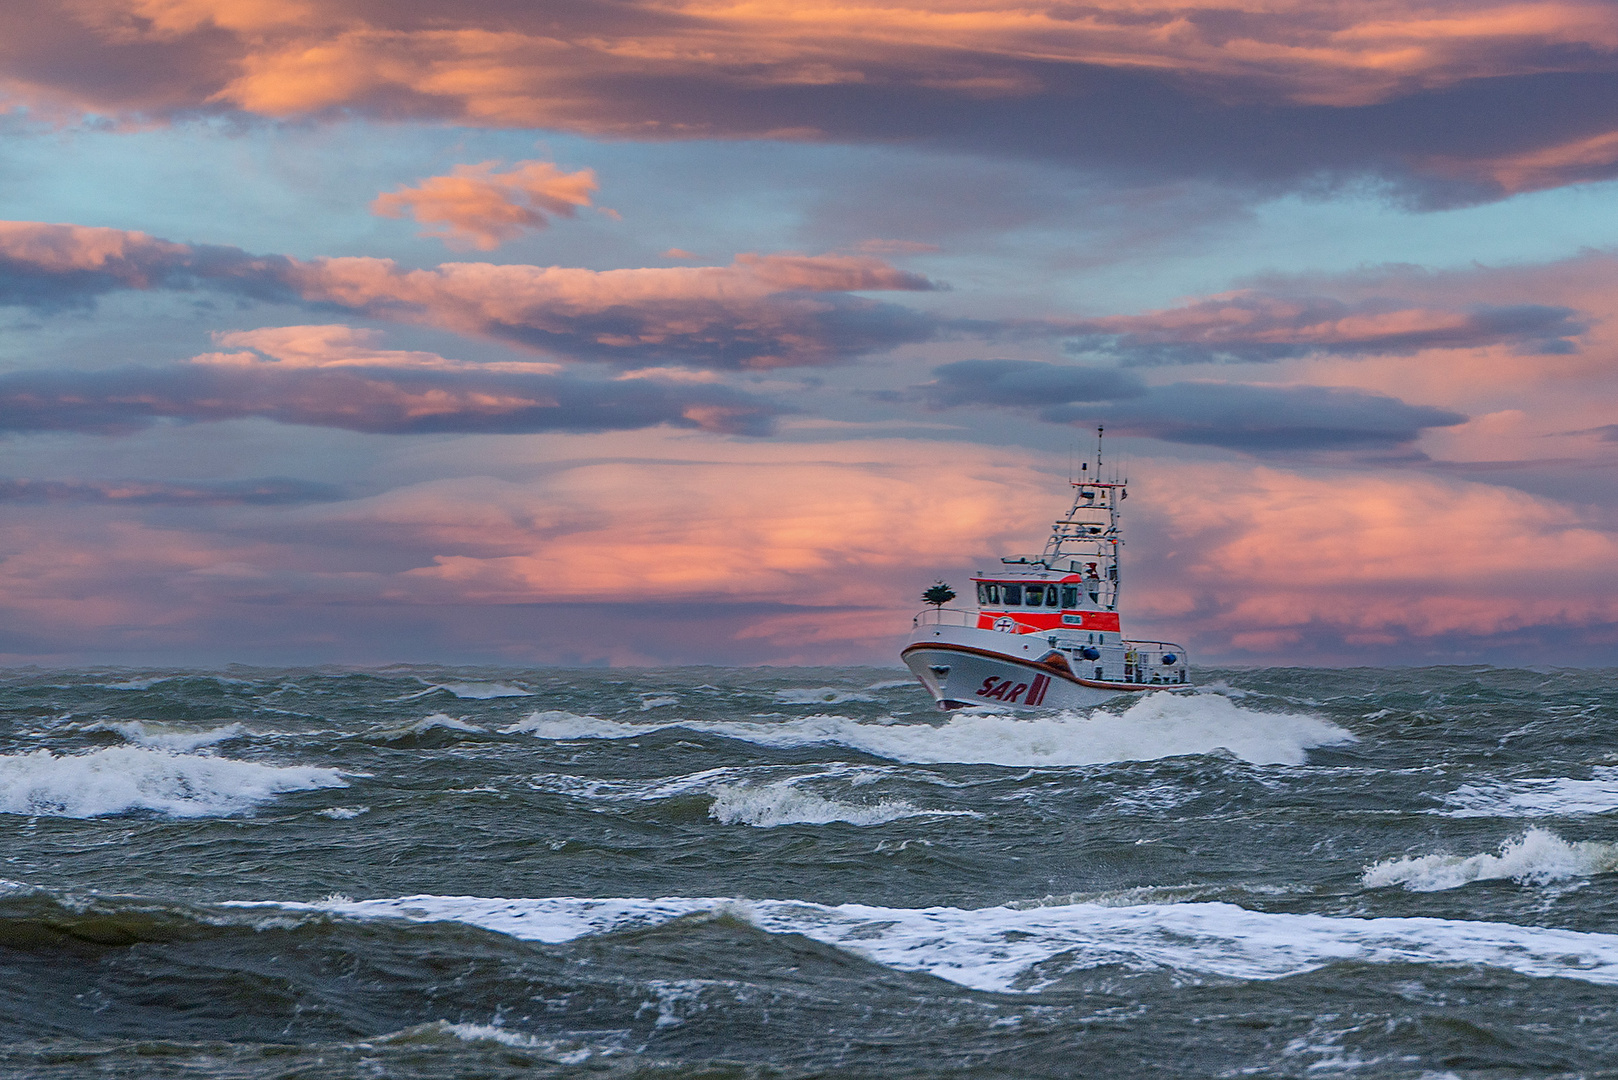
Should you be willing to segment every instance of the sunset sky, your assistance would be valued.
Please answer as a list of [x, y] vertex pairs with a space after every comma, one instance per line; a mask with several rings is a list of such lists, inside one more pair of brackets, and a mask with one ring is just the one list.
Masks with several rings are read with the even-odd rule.
[[1604, 2], [880, 0], [15, 0], [0, 9], [0, 660], [9, 663], [893, 663], [923, 589], [1039, 545], [1100, 422], [1131, 481], [1123, 600], [1125, 633], [1185, 642], [1195, 663], [1611, 665], [1618, 654], [1618, 10]]

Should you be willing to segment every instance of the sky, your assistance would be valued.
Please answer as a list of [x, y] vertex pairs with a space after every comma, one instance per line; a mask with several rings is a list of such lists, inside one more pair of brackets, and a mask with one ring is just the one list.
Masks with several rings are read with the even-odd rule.
[[813, 0], [761, 5], [715, 0], [15, 0], [0, 10], [0, 656], [5, 664], [894, 664], [923, 591], [1039, 548], [1100, 425], [1129, 482], [1122, 602], [1126, 635], [1184, 642], [1194, 663], [1256, 665], [1614, 665], [1618, 651], [1618, 6], [1604, 2], [1198, 0]]

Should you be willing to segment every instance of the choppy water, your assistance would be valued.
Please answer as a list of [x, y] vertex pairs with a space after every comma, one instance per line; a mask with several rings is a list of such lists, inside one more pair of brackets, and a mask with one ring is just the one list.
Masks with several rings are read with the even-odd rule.
[[1083, 715], [938, 714], [901, 672], [871, 669], [481, 671], [404, 668], [378, 673], [238, 670], [226, 676], [123, 671], [11, 672], [0, 685], [0, 1074], [10, 1077], [687, 1076], [1589, 1076], [1618, 1074], [1618, 699], [1613, 672], [1473, 669], [1203, 672], [1204, 693], [1156, 696]]

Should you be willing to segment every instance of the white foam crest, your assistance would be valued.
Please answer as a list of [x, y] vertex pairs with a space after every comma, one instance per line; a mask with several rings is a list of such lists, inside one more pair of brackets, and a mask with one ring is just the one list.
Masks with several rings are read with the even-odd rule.
[[275, 795], [290, 791], [347, 786], [338, 769], [303, 766], [275, 766], [204, 755], [185, 754], [137, 747], [112, 747], [79, 754], [58, 755], [46, 750], [0, 756], [0, 813], [85, 818], [145, 809], [179, 817], [221, 816], [244, 811]]
[[644, 697], [640, 704], [640, 711], [645, 712], [655, 708], [676, 705], [680, 702], [679, 697], [672, 695]]
[[90, 729], [116, 732], [128, 742], [142, 746], [183, 752], [195, 750], [240, 737], [247, 732], [240, 722], [199, 731], [174, 725], [149, 724], [143, 721], [99, 722]]
[[902, 800], [884, 799], [874, 803], [847, 802], [804, 790], [800, 785], [809, 782], [840, 782], [856, 788], [873, 784], [897, 769], [834, 765], [803, 773], [800, 766], [718, 767], [680, 776], [636, 780], [588, 778], [569, 774], [539, 774], [529, 781], [535, 789], [586, 800], [654, 802], [694, 795], [713, 796], [709, 816], [722, 823], [766, 827], [793, 824], [829, 824], [835, 822], [872, 825], [908, 817], [980, 817], [975, 811], [926, 809]]
[[919, 808], [904, 800], [885, 799], [873, 804], [857, 804], [828, 799], [799, 787], [800, 777], [763, 785], [721, 785], [712, 789], [715, 799], [709, 815], [723, 824], [743, 824], [764, 828], [795, 824], [821, 825], [837, 822], [866, 826], [917, 816], [981, 816], [969, 811], [940, 811]]
[[1439, 812], [1453, 817], [1520, 817], [1575, 816], [1607, 813], [1618, 809], [1618, 776], [1599, 776], [1594, 779], [1538, 778], [1479, 785], [1465, 784], [1443, 797], [1450, 809]]
[[1618, 985], [1618, 935], [1488, 922], [1418, 917], [1372, 918], [1260, 912], [1220, 902], [1122, 906], [1090, 904], [968, 910], [945, 907], [910, 909], [851, 904], [832, 906], [794, 901], [717, 898], [492, 899], [472, 897], [414, 896], [404, 898], [298, 904], [232, 904], [321, 912], [356, 918], [398, 918], [420, 922], [454, 921], [528, 940], [561, 943], [589, 935], [660, 924], [684, 916], [725, 914], [745, 919], [768, 933], [799, 934], [895, 969], [929, 974], [973, 989], [1001, 992], [1036, 991], [1067, 973], [1111, 965], [1256, 980], [1283, 978], [1339, 962], [1459, 965], [1499, 968], [1534, 977], [1564, 977], [1602, 985]]
[[846, 716], [827, 714], [770, 722], [685, 720], [660, 724], [629, 724], [555, 711], [534, 714], [502, 732], [525, 732], [552, 739], [628, 739], [672, 727], [734, 738], [770, 747], [838, 745], [910, 764], [977, 763], [1024, 767], [1085, 765], [1226, 751], [1254, 764], [1303, 764], [1309, 748], [1355, 741], [1351, 733], [1323, 719], [1310, 716], [1255, 712], [1216, 695], [1183, 695], [1161, 692], [1149, 694], [1120, 715], [1097, 710], [1086, 716], [1068, 713], [1023, 716], [991, 711], [958, 712], [940, 725], [860, 722]]
[[373, 1039], [373, 1043], [389, 1044], [431, 1042], [450, 1037], [465, 1042], [492, 1042], [503, 1046], [541, 1052], [555, 1062], [569, 1065], [580, 1064], [593, 1056], [590, 1047], [541, 1038], [505, 1028], [497, 1023], [483, 1024], [439, 1020]]
[[159, 676], [141, 679], [133, 679], [118, 683], [102, 684], [103, 688], [128, 691], [142, 691], [164, 682], [171, 681], [175, 676]]
[[476, 726], [468, 722], [463, 718], [455, 718], [443, 713], [436, 713], [428, 716], [410, 727], [409, 731], [414, 734], [424, 734], [435, 729], [440, 729], [463, 732], [482, 733], [485, 729]]
[[648, 734], [670, 725], [664, 724], [646, 724], [634, 725], [558, 710], [550, 710], [531, 714], [522, 720], [498, 730], [503, 734], [525, 733], [552, 740], [603, 739], [623, 739]]
[[474, 700], [485, 700], [501, 698], [534, 696], [533, 692], [520, 687], [494, 682], [460, 682], [456, 683], [435, 684], [435, 688], [447, 691], [458, 698]]
[[795, 688], [778, 690], [774, 694], [774, 700], [780, 704], [835, 704], [852, 701], [859, 702], [872, 702], [877, 699], [868, 693], [831, 687]]
[[1220, 697], [1153, 693], [1120, 715], [1097, 710], [1086, 716], [1072, 714], [1023, 716], [989, 712], [955, 714], [941, 725], [860, 723], [842, 716], [817, 716], [770, 725], [755, 723], [690, 723], [686, 726], [778, 747], [833, 743], [908, 763], [979, 763], [1012, 766], [1071, 766], [1227, 751], [1247, 761], [1262, 764], [1302, 764], [1310, 747], [1352, 741], [1353, 735], [1324, 720], [1306, 716], [1260, 713], [1243, 709]]
[[1466, 856], [1438, 854], [1380, 861], [1364, 870], [1361, 883], [1371, 888], [1399, 885], [1410, 891], [1423, 892], [1449, 890], [1480, 880], [1514, 880], [1520, 884], [1542, 884], [1618, 871], [1618, 844], [1590, 841], [1569, 843], [1550, 831], [1530, 828], [1524, 835], [1504, 842], [1497, 853], [1483, 853]]
[[333, 807], [317, 811], [317, 815], [336, 820], [350, 820], [370, 811], [370, 806], [360, 806], [356, 807]]

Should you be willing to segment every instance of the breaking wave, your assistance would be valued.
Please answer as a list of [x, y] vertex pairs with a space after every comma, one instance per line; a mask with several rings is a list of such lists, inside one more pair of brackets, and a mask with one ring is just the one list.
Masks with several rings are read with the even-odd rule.
[[688, 775], [637, 780], [600, 780], [566, 774], [546, 774], [533, 777], [529, 783], [536, 789], [591, 801], [652, 802], [701, 795], [713, 798], [708, 815], [723, 824], [740, 824], [768, 828], [782, 825], [846, 823], [858, 825], [873, 825], [910, 817], [979, 817], [976, 811], [926, 809], [900, 799], [883, 799], [873, 803], [845, 801], [804, 789], [806, 783], [838, 782], [855, 788], [876, 783], [889, 768], [835, 766], [761, 782], [761, 777], [780, 776], [784, 767], [777, 766], [719, 767]]
[[1508, 879], [1523, 884], [1543, 884], [1618, 871], [1618, 845], [1594, 841], [1569, 843], [1548, 830], [1532, 829], [1521, 836], [1504, 842], [1497, 853], [1482, 853], [1469, 856], [1438, 854], [1380, 861], [1365, 870], [1361, 883], [1371, 888], [1399, 885], [1412, 892], [1446, 891], [1475, 881]]
[[1020, 716], [976, 711], [953, 715], [941, 725], [864, 723], [839, 715], [819, 715], [775, 722], [683, 721], [659, 724], [632, 724], [554, 711], [534, 714], [502, 731], [530, 733], [547, 739], [614, 739], [638, 737], [672, 726], [778, 748], [837, 745], [912, 764], [973, 763], [1021, 767], [1087, 765], [1224, 751], [1253, 764], [1303, 764], [1310, 748], [1354, 741], [1353, 734], [1319, 717], [1245, 710], [1223, 696], [1152, 693], [1119, 715], [1098, 710], [1086, 716], [1074, 714]]
[[923, 816], [979, 816], [971, 811], [946, 811], [921, 809], [904, 800], [885, 799], [873, 804], [854, 804], [826, 798], [798, 787], [796, 778], [763, 785], [720, 785], [713, 789], [715, 800], [709, 812], [710, 816], [723, 824], [743, 824], [759, 827], [771, 827], [796, 824], [827, 824], [838, 822], [864, 826], [880, 824], [904, 818]]
[[177, 817], [222, 816], [242, 812], [278, 794], [291, 791], [347, 786], [338, 769], [303, 766], [275, 766], [210, 756], [135, 747], [113, 747], [77, 754], [58, 755], [46, 750], [0, 756], [0, 813], [77, 818], [87, 818], [138, 811], [151, 811]]
[[524, 939], [558, 944], [590, 935], [643, 928], [693, 916], [734, 917], [769, 933], [801, 935], [895, 969], [929, 974], [976, 990], [1029, 993], [1051, 985], [1067, 974], [1108, 965], [1143, 971], [1168, 970], [1252, 980], [1278, 979], [1342, 962], [1460, 965], [1500, 968], [1535, 977], [1559, 977], [1618, 986], [1618, 935], [1440, 918], [1369, 918], [1261, 912], [1217, 902], [1122, 906], [1088, 904], [970, 909], [935, 907], [920, 909], [723, 898], [494, 899], [422, 895], [362, 901], [335, 899], [315, 904], [238, 904], [229, 906], [327, 914], [353, 918], [395, 918], [418, 922], [457, 922]]
[[1618, 770], [1604, 767], [1596, 769], [1596, 778], [1588, 780], [1564, 778], [1538, 778], [1483, 785], [1465, 784], [1443, 797], [1449, 809], [1441, 812], [1453, 817], [1519, 817], [1576, 816], [1607, 813], [1618, 809]]
[[103, 730], [117, 733], [126, 741], [136, 745], [181, 752], [194, 750], [242, 737], [247, 731], [240, 722], [200, 731], [175, 725], [161, 725], [138, 721], [102, 722], [93, 726], [91, 730]]
[[859, 691], [845, 690], [831, 687], [782, 689], [775, 692], [774, 699], [778, 704], [835, 704], [852, 701], [859, 702], [873, 702], [877, 699], [871, 694]]

